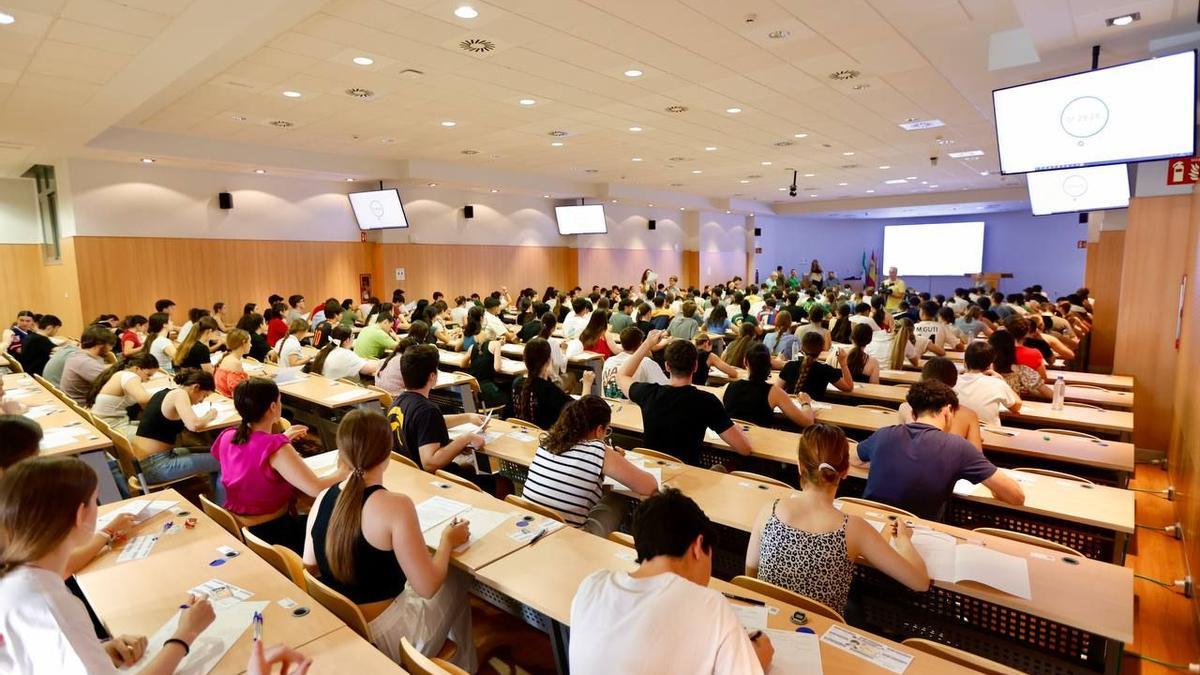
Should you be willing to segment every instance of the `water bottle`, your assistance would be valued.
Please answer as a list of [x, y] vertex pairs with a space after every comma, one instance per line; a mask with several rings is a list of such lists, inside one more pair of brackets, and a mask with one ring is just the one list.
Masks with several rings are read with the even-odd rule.
[[1057, 376], [1053, 389], [1052, 410], [1062, 410], [1063, 408], [1065, 396], [1065, 389], [1066, 387], [1064, 378], [1061, 374]]

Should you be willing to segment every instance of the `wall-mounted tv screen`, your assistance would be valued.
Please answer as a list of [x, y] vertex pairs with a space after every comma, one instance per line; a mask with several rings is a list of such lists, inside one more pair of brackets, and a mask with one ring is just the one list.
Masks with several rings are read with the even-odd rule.
[[399, 193], [396, 189], [385, 189], [372, 191], [349, 193], [349, 199], [357, 221], [358, 227], [362, 230], [373, 230], [399, 228], [407, 228], [408, 224]]
[[1128, 207], [1130, 200], [1130, 190], [1127, 164], [1110, 165], [1038, 172], [1026, 174], [1032, 213], [1036, 216], [1083, 211], [1088, 211]]
[[562, 235], [585, 234], [607, 234], [607, 225], [603, 205], [562, 206], [556, 207], [556, 217], [559, 231]]

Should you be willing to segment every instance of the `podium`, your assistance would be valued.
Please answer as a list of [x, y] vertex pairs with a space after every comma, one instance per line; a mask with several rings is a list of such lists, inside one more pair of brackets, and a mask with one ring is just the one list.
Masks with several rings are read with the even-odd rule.
[[976, 274], [968, 274], [963, 275], [974, 282], [974, 286], [983, 286], [987, 288], [991, 291], [999, 290], [1000, 279], [1012, 279], [1014, 274], [1006, 272], [983, 272]]

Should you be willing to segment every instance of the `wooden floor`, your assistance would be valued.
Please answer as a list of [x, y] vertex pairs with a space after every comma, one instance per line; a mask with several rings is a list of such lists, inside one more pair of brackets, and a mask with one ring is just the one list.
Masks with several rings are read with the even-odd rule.
[[[1138, 578], [1135, 582], [1135, 642], [1126, 646], [1126, 652], [1143, 655], [1178, 664], [1200, 661], [1200, 643], [1192, 602], [1179, 593]], [[1140, 528], [1125, 564], [1139, 574], [1168, 582], [1183, 578], [1186, 574], [1182, 542], [1166, 534]], [[1140, 493], [1136, 495], [1137, 523], [1151, 526], [1164, 526], [1176, 522], [1174, 504], [1155, 495]], [[1170, 483], [1166, 472], [1155, 466], [1139, 464], [1130, 487], [1149, 489], [1164, 489]], [[1122, 668], [1122, 674], [1145, 675], [1163, 675], [1180, 672], [1127, 655]]]

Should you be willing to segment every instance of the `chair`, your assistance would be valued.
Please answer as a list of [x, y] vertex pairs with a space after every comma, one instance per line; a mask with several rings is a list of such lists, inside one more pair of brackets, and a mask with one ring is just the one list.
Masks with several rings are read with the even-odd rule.
[[769, 597], [780, 602], [798, 607], [804, 610], [844, 624], [846, 620], [838, 611], [819, 601], [783, 588], [765, 581], [743, 575], [738, 575], [731, 581], [734, 585]]
[[729, 472], [729, 475], [740, 477], [766, 484], [789, 489], [794, 489], [793, 487], [784, 482], [777, 479], [752, 472], [741, 470]]
[[23, 373], [24, 371], [22, 365], [8, 353], [4, 353], [3, 355], [6, 361], [7, 367], [14, 373]]
[[553, 510], [512, 494], [505, 496], [505, 501], [518, 507], [564, 524], [565, 521], [560, 514]]
[[306, 583], [304, 577], [304, 573], [305, 567], [301, 558], [296, 552], [282, 545], [276, 544], [272, 546], [283, 560], [288, 568], [288, 575], [292, 582], [301, 588], [306, 588]]
[[391, 453], [391, 460], [399, 462], [414, 469], [421, 470], [421, 468], [413, 460], [399, 452], [393, 451]]
[[648, 448], [636, 447], [631, 452], [645, 456], [679, 464], [685, 464], [679, 459], [669, 454]]
[[917, 651], [926, 653], [957, 664], [986, 675], [1020, 675], [1020, 671], [977, 655], [952, 647], [921, 638], [910, 638], [903, 641], [903, 645]]
[[1093, 481], [1085, 478], [1068, 473], [1048, 469], [1032, 467], [1019, 467], [1011, 470], [1017, 472], [1052, 477], [1082, 483], [1089, 485], [1094, 485]]
[[124, 431], [114, 429], [102, 420], [95, 418], [95, 426], [110, 439], [113, 444], [119, 466], [126, 477], [127, 483], [132, 495], [140, 495], [163, 489], [170, 486], [192, 480], [198, 477], [204, 477], [207, 484], [207, 476], [200, 472], [183, 476], [170, 480], [158, 483], [151, 483], [146, 479], [141, 470], [130, 441]]
[[367, 641], [372, 641], [369, 625], [358, 606], [342, 594], [328, 586], [315, 577], [306, 569], [303, 573], [306, 591], [324, 607], [340, 619]]
[[872, 410], [892, 414], [896, 414], [898, 410], [881, 405], [871, 404], [861, 404], [854, 407], [857, 409], [864, 410]]
[[838, 500], [842, 502], [856, 504], [888, 513], [906, 517], [916, 519], [916, 515], [900, 508], [871, 500], [853, 497], [839, 497]]
[[[273, 545], [267, 542], [251, 532], [248, 527], [241, 527], [242, 539], [246, 545], [278, 571], [291, 579], [291, 572], [286, 561]], [[301, 586], [304, 581], [301, 577]]]
[[401, 664], [404, 669], [414, 675], [467, 675], [465, 671], [441, 658], [436, 657], [432, 658], [422, 655], [405, 637], [401, 637]]
[[435, 476], [465, 488], [480, 492], [484, 492], [479, 486], [464, 478], [440, 469], [435, 471]]
[[614, 542], [630, 548], [635, 548], [635, 543], [633, 538], [630, 534], [618, 531], [614, 531], [607, 534], [607, 539]]
[[1102, 439], [1097, 436], [1080, 431], [1066, 429], [1040, 428], [1035, 430], [1038, 433], [1063, 435], [1064, 436], [1071, 436], [1085, 438], [1098, 441]]
[[518, 427], [537, 436], [538, 436], [546, 431], [532, 423], [515, 417], [510, 417], [504, 421], [513, 426]]
[[1068, 546], [1037, 536], [1000, 528], [986, 527], [977, 527], [973, 531], [1030, 544], [1081, 558], [1085, 557], [1080, 552]]
[[1085, 389], [1098, 391], [1108, 393], [1110, 393], [1110, 390], [1106, 388], [1100, 386], [1088, 384], [1072, 384], [1071, 387], [1077, 389]]
[[220, 525], [237, 539], [245, 543], [242, 533], [242, 526], [237, 516], [214, 502], [205, 495], [201, 494], [199, 497], [203, 511], [207, 515]]
[[375, 385], [366, 385], [366, 388], [378, 394], [379, 394], [379, 399], [384, 410], [390, 410], [394, 403], [394, 397], [387, 391]]
[[1095, 405], [1082, 402], [1074, 401], [1064, 401], [1063, 405], [1066, 407], [1071, 407], [1082, 408], [1099, 411], [1104, 410], [1102, 407]]

